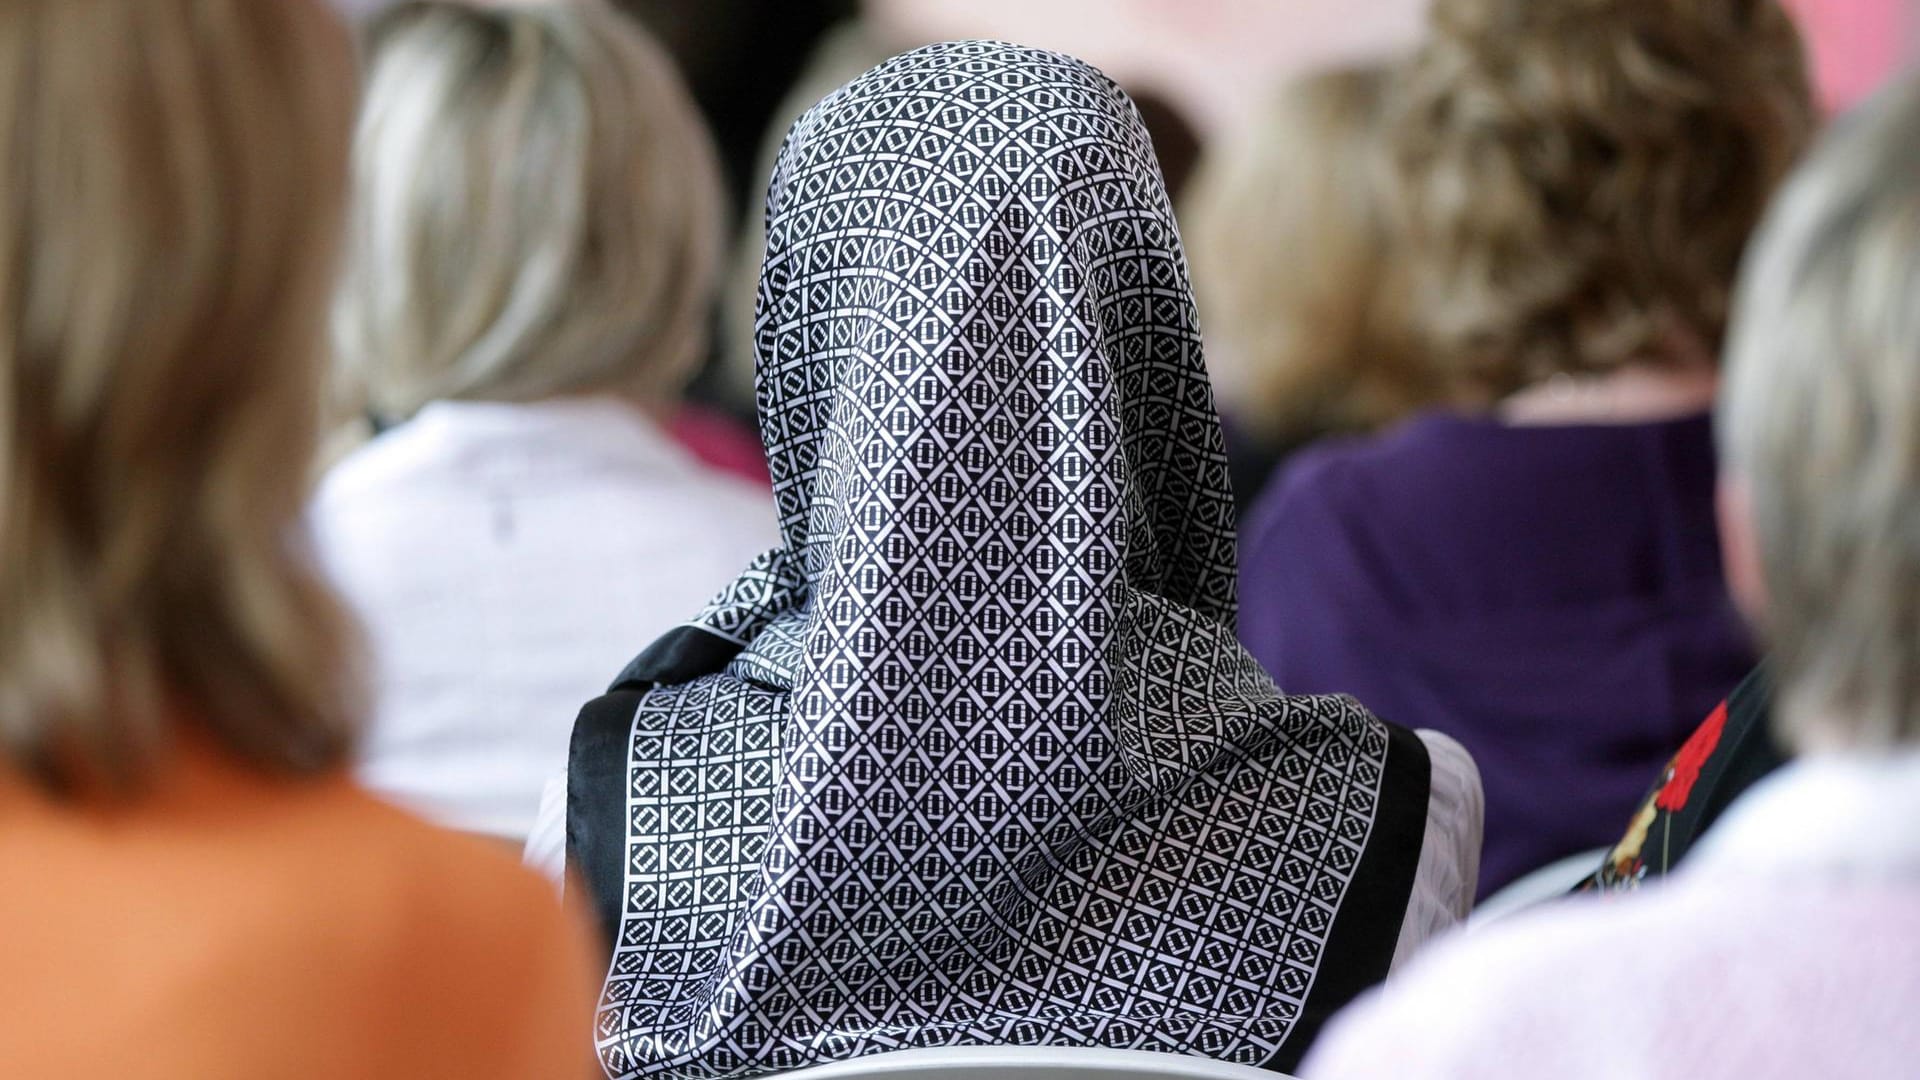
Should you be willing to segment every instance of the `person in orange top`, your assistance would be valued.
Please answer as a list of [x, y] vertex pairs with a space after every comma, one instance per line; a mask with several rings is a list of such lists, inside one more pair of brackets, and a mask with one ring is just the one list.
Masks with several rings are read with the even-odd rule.
[[355, 635], [306, 558], [300, 520], [321, 413], [321, 332], [339, 225], [355, 84], [347, 35], [321, 0], [9, 0], [0, 11], [0, 349], [0, 876], [0, 1076], [27, 1078], [539, 1078], [589, 1075], [594, 978], [588, 929], [543, 884], [486, 841], [440, 832], [364, 795], [344, 776], [360, 714]]

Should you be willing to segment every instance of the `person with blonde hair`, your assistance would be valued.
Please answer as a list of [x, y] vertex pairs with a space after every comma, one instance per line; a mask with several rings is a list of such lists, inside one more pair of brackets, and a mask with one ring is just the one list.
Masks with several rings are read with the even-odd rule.
[[1409, 60], [1388, 96], [1386, 189], [1416, 342], [1462, 407], [1428, 410], [1377, 437], [1328, 445], [1298, 456], [1262, 496], [1243, 528], [1241, 638], [1290, 691], [1353, 693], [1387, 716], [1456, 735], [1481, 765], [1487, 802], [1481, 896], [1532, 870], [1604, 846], [1690, 731], [1755, 665], [1752, 644], [1724, 587], [1713, 513], [1715, 458], [1711, 415], [1728, 295], [1747, 235], [1814, 124], [1800, 40], [1777, 0], [1435, 0], [1429, 41]]
[[354, 97], [350, 41], [321, 0], [17, 0], [0, 7], [0, 131], [11, 160], [0, 187], [0, 491], [0, 863], [9, 868], [0, 899], [5, 975], [0, 987], [0, 1076], [69, 1078], [550, 1077], [583, 1066], [589, 1019], [588, 937], [539, 880], [489, 845], [433, 829], [362, 793], [345, 774], [360, 722], [355, 633], [307, 556], [301, 517], [322, 405], [324, 312], [335, 263]]
[[1383, 107], [1394, 69], [1385, 63], [1324, 71], [1287, 84], [1244, 130], [1209, 147], [1181, 209], [1196, 292], [1209, 337], [1208, 362], [1228, 432], [1236, 498], [1244, 507], [1261, 489], [1278, 460], [1326, 435], [1379, 430], [1440, 396], [1439, 381], [1410, 339], [1405, 297], [1378, 175]]
[[1910, 1075], [1920, 1057], [1920, 921], [1920, 572], [1920, 241], [1920, 79], [1912, 76], [1831, 133], [1771, 210], [1740, 282], [1720, 414], [1724, 469], [1721, 517], [1730, 583], [1769, 647], [1777, 732], [1799, 757], [1737, 800], [1678, 872], [1628, 898], [1572, 902], [1436, 949], [1381, 995], [1337, 1023], [1304, 1074], [1323, 1080], [1366, 1077], [1710, 1077], [1817, 1076], [1840, 1080]]
[[657, 423], [703, 351], [719, 236], [718, 182], [707, 137], [670, 63], [639, 26], [597, 0], [491, 5], [425, 0], [394, 7], [369, 26], [366, 103], [355, 141], [355, 186], [347, 263], [333, 318], [342, 380], [389, 429], [338, 464], [323, 481], [313, 510], [325, 561], [371, 630], [378, 697], [360, 775], [374, 788], [449, 825], [519, 843], [529, 834], [545, 780], [563, 769], [572, 715], [617, 672], [633, 642], [663, 632], [725, 583], [736, 564], [774, 540], [769, 496], [698, 464]]

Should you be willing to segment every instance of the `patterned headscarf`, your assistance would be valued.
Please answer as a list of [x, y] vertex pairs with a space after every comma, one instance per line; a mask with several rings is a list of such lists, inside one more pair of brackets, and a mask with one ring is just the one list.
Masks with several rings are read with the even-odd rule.
[[756, 327], [761, 418], [784, 538], [703, 613], [650, 648], [577, 725], [570, 776], [569, 844], [616, 937], [597, 1039], [609, 1075], [743, 1076], [886, 1049], [976, 1043], [1071, 1044], [1181, 1052], [1286, 1067], [1325, 1014], [1386, 971], [1406, 905], [1426, 811], [1428, 760], [1418, 741], [1343, 698], [1284, 697], [1233, 638], [1235, 558], [1231, 495], [1183, 255], [1147, 136], [1126, 96], [1097, 70], [1069, 57], [994, 42], [926, 47], [883, 64], [820, 103], [794, 126], [773, 176]]

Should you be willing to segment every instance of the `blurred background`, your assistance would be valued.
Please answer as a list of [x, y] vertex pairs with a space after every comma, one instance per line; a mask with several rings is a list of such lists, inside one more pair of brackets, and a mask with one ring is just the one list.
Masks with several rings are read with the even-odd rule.
[[[389, 674], [367, 774], [396, 798], [446, 771], [447, 745], [467, 746], [479, 776], [505, 760], [544, 761], [567, 744], [555, 731], [516, 755], [464, 734], [464, 718], [497, 706], [505, 690], [446, 705], [440, 694], [474, 666], [472, 649], [439, 649], [475, 623], [461, 571], [423, 587], [419, 565], [458, 566], [440, 514], [393, 525], [424, 484], [466, 509], [515, 564], [475, 562], [474, 580], [534, 582], [556, 565], [580, 568], [566, 604], [541, 583], [493, 617], [521, 628], [534, 611], [554, 620], [487, 668], [513, 671], [544, 648], [550, 674], [512, 714], [566, 719], [640, 643], [662, 634], [774, 540], [754, 411], [754, 307], [765, 247], [760, 207], [790, 125], [821, 98], [888, 58], [938, 40], [995, 39], [1073, 54], [1104, 70], [1138, 106], [1178, 221], [1239, 516], [1239, 638], [1290, 692], [1352, 693], [1377, 711], [1459, 736], [1487, 781], [1482, 896], [1571, 857], [1586, 874], [1666, 761], [1759, 660], [1721, 573], [1714, 408], [1733, 284], [1767, 200], [1825, 123], [1867, 99], [1920, 52], [1920, 0], [617, 0], [595, 10], [611, 34], [633, 38], [630, 15], [662, 44], [632, 66], [677, 67], [687, 86], [611, 101], [608, 127], [635, 135], [606, 175], [654, 178], [605, 195], [592, 216], [629, 224], [631, 267], [713, 266], [671, 304], [583, 259], [579, 275], [538, 295], [553, 326], [666, 326], [652, 346], [608, 345], [632, 367], [618, 386], [564, 371], [570, 353], [526, 343], [492, 368], [453, 348], [448, 371], [493, 373], [437, 394], [379, 387], [381, 365], [406, 374], [425, 330], [334, 342], [340, 363], [370, 371], [364, 400], [343, 402], [349, 448], [317, 500], [330, 564], [368, 621]], [[473, 162], [510, 162], [533, 143], [508, 140], [451, 162], [395, 150], [411, 128], [364, 122], [357, 150], [367, 192], [413, 192], [420, 221], [448, 221], [460, 251], [476, 236], [567, 231], [540, 219], [565, 181], [537, 168], [511, 210], [457, 206], [415, 177], [456, 178]], [[555, 446], [550, 476], [625, 477], [616, 497], [596, 488], [570, 506], [631, 510], [625, 525], [562, 521], [532, 457]], [[383, 239], [335, 310], [377, 324], [409, 283], [382, 284], [405, 244]], [[436, 92], [431, 66], [382, 68], [384, 31], [370, 32], [366, 115]], [[449, 823], [516, 840], [527, 838], [544, 776], [526, 768], [512, 814]], [[579, 460], [670, 460], [662, 444], [687, 452], [670, 485], [645, 468], [577, 469]], [[520, 542], [515, 490], [553, 536], [550, 550]], [[553, 111], [512, 129], [555, 138], [566, 118]], [[653, 546], [582, 553], [584, 532]], [[381, 0], [335, 0], [363, 20], [388, 6]], [[475, 91], [438, 102], [451, 126]], [[716, 179], [706, 158], [702, 117], [719, 153]], [[1406, 600], [1421, 573], [1431, 610]], [[382, 209], [361, 236], [405, 218]], [[608, 580], [632, 591], [627, 603], [609, 602]], [[517, 251], [504, 277], [539, 263]]]
[[[735, 185], [744, 189], [754, 154], [776, 109], [831, 29], [859, 21], [889, 53], [945, 38], [991, 37], [1071, 52], [1101, 67], [1130, 88], [1152, 89], [1181, 110], [1203, 136], [1218, 134], [1247, 119], [1266, 92], [1286, 79], [1322, 67], [1394, 54], [1417, 40], [1426, 0], [927, 0], [619, 0], [667, 42], [681, 64], [720, 139]], [[1825, 105], [1842, 109], [1866, 95], [1913, 52], [1920, 31], [1911, 0], [1788, 0], [1810, 43]], [[385, 0], [337, 0], [344, 11], [359, 16], [385, 6]]]
[[[1398, 55], [1418, 42], [1427, 0], [837, 0], [615, 0], [665, 42], [687, 78], [721, 151], [736, 234], [730, 287], [709, 363], [690, 389], [691, 398], [745, 420], [751, 411], [751, 358], [744, 337], [757, 247], [757, 206], [774, 150], [787, 125], [819, 97], [887, 56], [928, 42], [960, 38], [994, 38], [1065, 51], [1098, 65], [1128, 89], [1143, 107], [1175, 197], [1209, 146], [1252, 134], [1263, 106], [1291, 81], [1314, 72]], [[1787, 0], [1807, 41], [1821, 106], [1832, 115], [1860, 101], [1915, 55], [1920, 36], [1915, 0]], [[386, 6], [390, 0], [335, 0], [347, 14], [361, 18]], [[716, 457], [753, 456], [750, 444], [734, 453], [715, 447]]]

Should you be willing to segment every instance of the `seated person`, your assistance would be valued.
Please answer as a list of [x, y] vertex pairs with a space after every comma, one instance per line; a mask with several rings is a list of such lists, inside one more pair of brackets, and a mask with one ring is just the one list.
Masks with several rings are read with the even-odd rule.
[[0, 180], [0, 264], [8, 284], [0, 319], [0, 725], [0, 953], [0, 1075], [21, 1080], [415, 1080], [426, 1077], [525, 1079], [586, 1076], [593, 973], [587, 924], [558, 908], [548, 885], [487, 842], [441, 832], [358, 790], [346, 774], [359, 729], [356, 645], [348, 618], [309, 560], [300, 521], [322, 412], [324, 310], [335, 264], [354, 98], [351, 40], [324, 0], [15, 0], [0, 6], [0, 121], [11, 162]]
[[1003, 1043], [1148, 1048], [1290, 1068], [1325, 1016], [1466, 910], [1477, 852], [1479, 782], [1456, 743], [1383, 723], [1350, 698], [1285, 696], [1234, 640], [1234, 528], [1222, 447], [1174, 220], [1140, 119], [1116, 85], [1078, 60], [1006, 44], [936, 44], [889, 61], [831, 95], [797, 122], [773, 173], [759, 305], [760, 411], [784, 540], [693, 620], [654, 643], [576, 723], [565, 802], [571, 859], [600, 909], [615, 952], [596, 1030], [610, 1075], [666, 1071], [745, 1077], [896, 1048]]
[[530, 831], [545, 779], [563, 768], [570, 715], [642, 641], [666, 630], [725, 583], [741, 563], [774, 541], [769, 495], [699, 462], [663, 426], [681, 383], [701, 355], [713, 292], [719, 226], [716, 172], [706, 134], [670, 64], [633, 21], [595, 0], [496, 5], [430, 0], [399, 5], [371, 25], [364, 113], [356, 138], [351, 244], [334, 317], [344, 379], [388, 429], [328, 473], [312, 507], [322, 558], [370, 632], [377, 692], [359, 775], [373, 789], [450, 826], [521, 843]]
[[1489, 401], [1486, 411], [1428, 411], [1375, 438], [1335, 442], [1297, 454], [1263, 496], [1243, 528], [1241, 639], [1285, 688], [1302, 692], [1351, 692], [1387, 718], [1452, 734], [1473, 754], [1487, 787], [1482, 896], [1530, 870], [1610, 843], [1656, 771], [1756, 662], [1750, 640], [1724, 588], [1712, 506], [1716, 467], [1711, 416], [1727, 294], [1749, 231], [1813, 122], [1797, 34], [1774, 0], [1435, 0], [1431, 36], [1389, 92], [1390, 198], [1414, 302], [1413, 329], [1449, 378]]
[[1400, 982], [1338, 1023], [1303, 1074], [1321, 1080], [1386, 1077], [1727, 1078], [1807, 1076], [1844, 1080], [1911, 1075], [1920, 1048], [1920, 786], [1920, 529], [1920, 218], [1920, 79], [1911, 79], [1838, 128], [1786, 188], [1758, 237], [1738, 294], [1721, 428], [1727, 470], [1722, 503], [1729, 578], [1768, 646], [1776, 726], [1796, 759], [1740, 797], [1677, 873], [1626, 898], [1578, 898], [1437, 948]]

